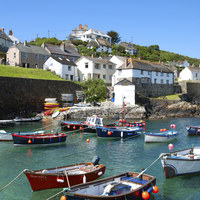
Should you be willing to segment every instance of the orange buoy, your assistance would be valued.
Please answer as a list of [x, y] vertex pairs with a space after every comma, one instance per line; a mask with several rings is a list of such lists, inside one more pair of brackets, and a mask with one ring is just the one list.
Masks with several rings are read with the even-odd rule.
[[75, 125], [74, 127], [73, 125], [73, 129], [76, 129]]
[[160, 132], [164, 131], [162, 130], [164, 129], [160, 129]]
[[90, 139], [87, 139], [87, 143], [91, 142], [90, 141]]
[[166, 131], [166, 128], [164, 128], [163, 131]]
[[29, 145], [31, 143], [31, 139], [29, 139], [28, 141]]
[[67, 200], [67, 198], [66, 197], [62, 195], [60, 199], [61, 200]]
[[82, 127], [80, 125], [79, 130], [82, 130]]
[[67, 128], [70, 128], [70, 125], [68, 125]]
[[151, 192], [155, 193], [158, 193], [159, 190], [157, 186], [153, 186], [153, 191]]
[[147, 191], [143, 191], [145, 192], [142, 192], [142, 198], [146, 200], [147, 199], [149, 199], [149, 193]]
[[109, 131], [106, 133], [110, 136], [112, 134], [111, 131]]

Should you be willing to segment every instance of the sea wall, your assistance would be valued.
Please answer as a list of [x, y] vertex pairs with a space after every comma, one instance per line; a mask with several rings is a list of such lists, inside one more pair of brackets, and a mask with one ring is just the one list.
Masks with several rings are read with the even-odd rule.
[[79, 85], [69, 81], [52, 81], [46, 80], [30, 79], [20, 78], [0, 77], [0, 119], [12, 119], [18, 116], [25, 117], [29, 117], [36, 113], [41, 112], [44, 108], [44, 102], [45, 98], [57, 98], [57, 99], [61, 107], [63, 102], [61, 100], [61, 94], [74, 94], [75, 97], [75, 92], [81, 90], [81, 88]]

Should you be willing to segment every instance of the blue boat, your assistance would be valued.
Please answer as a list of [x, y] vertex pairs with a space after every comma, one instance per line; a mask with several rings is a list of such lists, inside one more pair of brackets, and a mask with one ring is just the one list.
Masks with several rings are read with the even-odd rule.
[[186, 128], [189, 136], [194, 135], [200, 135], [200, 126], [187, 126]]
[[139, 136], [139, 132], [143, 131], [142, 130], [142, 128], [136, 127], [98, 127], [100, 126], [96, 127], [97, 135], [99, 137], [108, 137], [123, 138], [130, 137]]

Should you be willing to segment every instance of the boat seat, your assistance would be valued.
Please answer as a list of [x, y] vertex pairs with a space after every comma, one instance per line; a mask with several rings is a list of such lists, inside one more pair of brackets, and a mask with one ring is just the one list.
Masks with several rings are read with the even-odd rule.
[[139, 178], [127, 177], [122, 177], [121, 180], [124, 181], [131, 182], [143, 185], [144, 184], [148, 181], [140, 179]]

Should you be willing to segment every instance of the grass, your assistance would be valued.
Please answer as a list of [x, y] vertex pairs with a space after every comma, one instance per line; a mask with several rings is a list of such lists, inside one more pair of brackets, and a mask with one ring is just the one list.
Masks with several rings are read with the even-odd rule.
[[170, 95], [158, 97], [158, 99], [162, 99], [173, 100], [180, 100], [180, 99], [179, 95], [181, 94], [173, 94], [175, 95]]
[[26, 68], [10, 66], [6, 65], [0, 65], [0, 77], [9, 77], [22, 78], [39, 79], [49, 80], [53, 80], [66, 81], [63, 79], [51, 72], [41, 69]]

